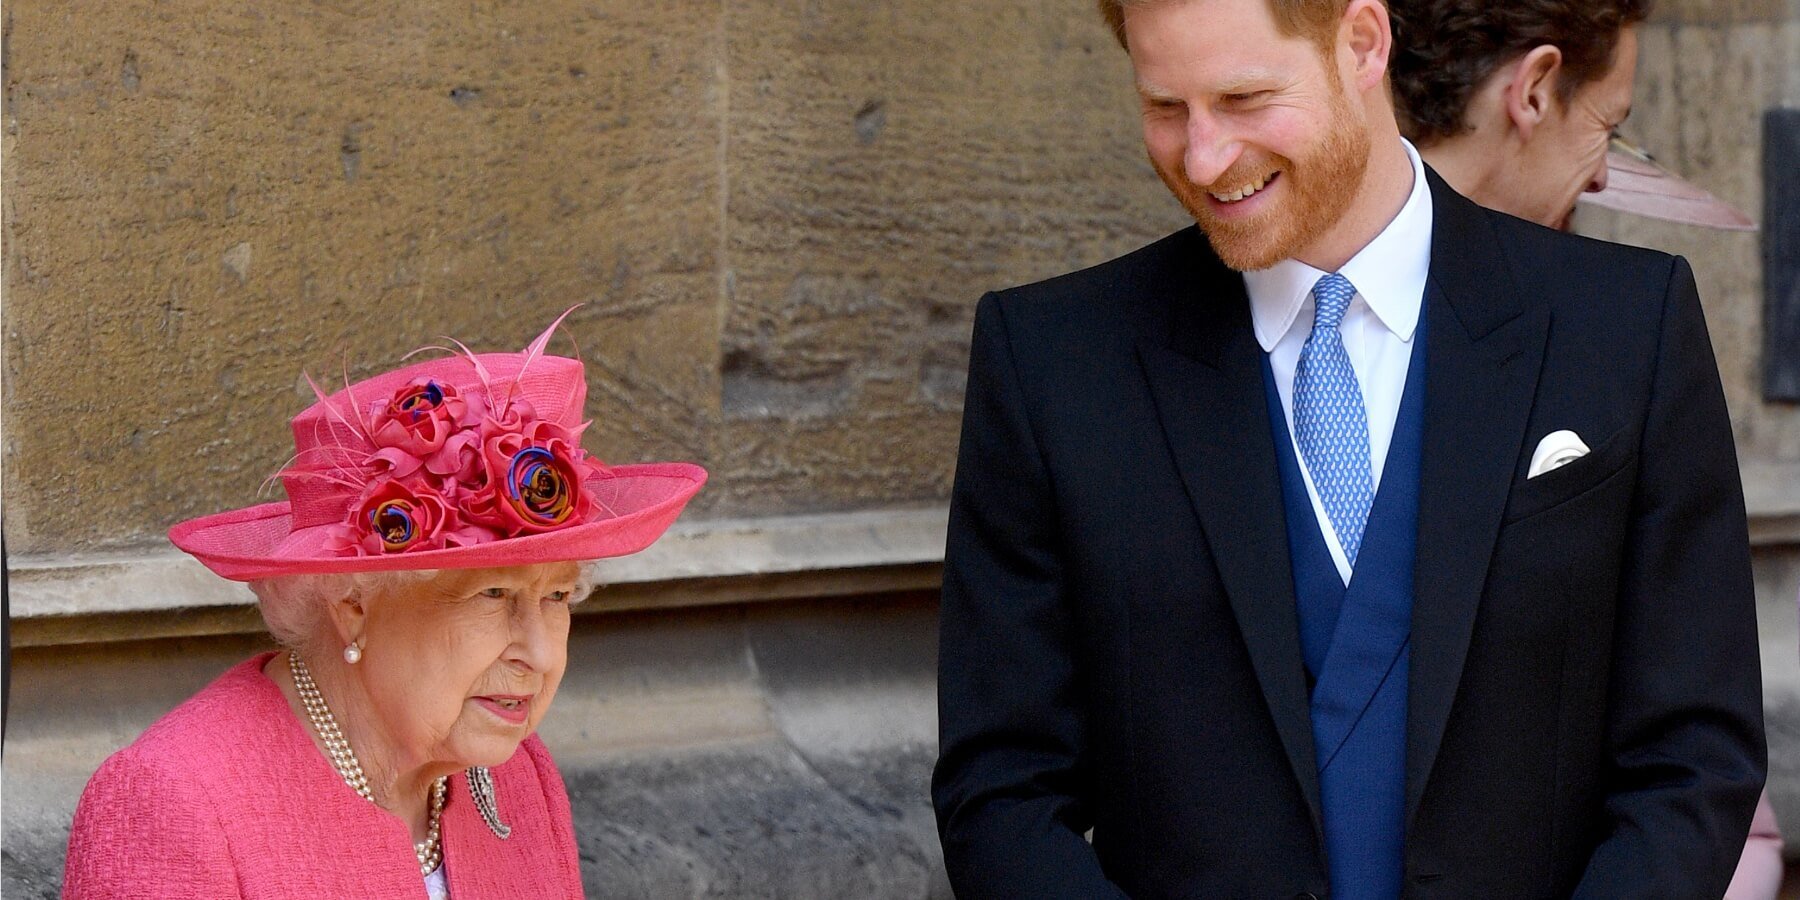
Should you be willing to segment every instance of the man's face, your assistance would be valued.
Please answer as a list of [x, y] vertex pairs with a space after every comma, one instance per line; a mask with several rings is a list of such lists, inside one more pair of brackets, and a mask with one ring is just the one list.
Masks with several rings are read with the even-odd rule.
[[1240, 271], [1266, 268], [1286, 258], [1300, 256], [1336, 224], [1356, 197], [1368, 165], [1371, 139], [1360, 101], [1347, 92], [1336, 56], [1309, 39], [1281, 34], [1266, 0], [1160, 0], [1125, 8], [1125, 30], [1143, 107], [1143, 131], [1150, 158], [1160, 177], [1201, 227], [1224, 263]]
[[1580, 194], [1600, 191], [1607, 185], [1606, 155], [1611, 135], [1630, 113], [1637, 60], [1637, 37], [1635, 25], [1621, 32], [1612, 69], [1603, 77], [1579, 86], [1567, 103], [1554, 102], [1524, 147], [1509, 180], [1512, 198], [1499, 208], [1551, 227], [1567, 228]]

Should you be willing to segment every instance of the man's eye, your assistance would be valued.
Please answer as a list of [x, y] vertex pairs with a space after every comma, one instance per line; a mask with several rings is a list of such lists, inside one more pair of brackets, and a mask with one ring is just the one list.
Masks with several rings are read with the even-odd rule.
[[545, 597], [554, 602], [566, 602], [569, 598], [570, 592], [566, 591], [554, 591]]
[[1230, 103], [1239, 104], [1252, 102], [1263, 99], [1269, 92], [1267, 91], [1253, 91], [1249, 92], [1241, 92], [1224, 95], [1224, 100]]
[[505, 597], [507, 593], [506, 589], [497, 587], [481, 590], [480, 595], [484, 597], [499, 599]]

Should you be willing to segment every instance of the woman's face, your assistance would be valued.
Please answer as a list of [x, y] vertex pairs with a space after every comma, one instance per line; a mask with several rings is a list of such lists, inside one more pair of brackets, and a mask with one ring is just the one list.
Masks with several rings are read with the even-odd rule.
[[404, 585], [366, 605], [362, 637], [363, 658], [357, 668], [382, 724], [406, 764], [447, 763], [460, 767], [501, 765], [537, 727], [550, 704], [566, 667], [571, 595], [580, 573], [576, 563], [566, 562], [495, 569], [446, 570], [432, 579]]

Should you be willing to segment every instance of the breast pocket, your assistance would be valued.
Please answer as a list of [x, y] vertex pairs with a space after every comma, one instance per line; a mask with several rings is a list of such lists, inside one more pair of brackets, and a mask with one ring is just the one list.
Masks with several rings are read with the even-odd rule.
[[1626, 468], [1635, 456], [1636, 447], [1631, 428], [1619, 429], [1596, 445], [1588, 454], [1561, 467], [1517, 483], [1512, 490], [1502, 523], [1512, 523], [1550, 510], [1574, 500], [1599, 487]]

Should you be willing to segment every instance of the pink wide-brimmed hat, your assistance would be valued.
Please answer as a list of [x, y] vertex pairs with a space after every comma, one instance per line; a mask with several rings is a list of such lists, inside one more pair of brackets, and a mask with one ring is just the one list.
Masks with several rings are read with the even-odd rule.
[[460, 354], [421, 362], [353, 384], [329, 396], [314, 387], [320, 399], [293, 419], [294, 462], [278, 474], [290, 499], [193, 519], [170, 528], [169, 540], [225, 579], [247, 581], [287, 575], [454, 568], [490, 568], [628, 555], [649, 546], [670, 526], [708, 477], [700, 466], [682, 463], [607, 466], [585, 452], [579, 444], [587, 386], [581, 361], [543, 354], [554, 326], [520, 353]]
[[1592, 205], [1662, 220], [1732, 231], [1753, 231], [1758, 228], [1750, 217], [1704, 189], [1682, 179], [1656, 161], [1649, 153], [1615, 135], [1610, 144], [1607, 156], [1608, 180], [1605, 190], [1581, 195], [1581, 201]]

